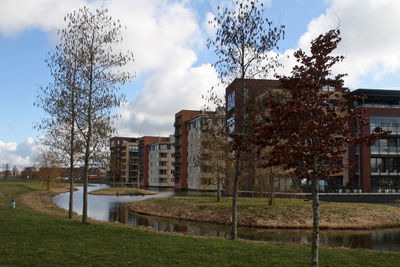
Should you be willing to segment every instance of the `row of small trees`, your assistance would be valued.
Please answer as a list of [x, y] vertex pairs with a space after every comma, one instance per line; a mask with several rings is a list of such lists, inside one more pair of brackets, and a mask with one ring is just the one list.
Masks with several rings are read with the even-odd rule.
[[59, 42], [54, 51], [50, 53], [47, 62], [54, 81], [47, 86], [41, 87], [35, 104], [44, 110], [47, 115], [38, 125], [38, 129], [47, 131], [44, 140], [46, 152], [61, 165], [69, 167], [70, 189], [69, 218], [73, 217], [73, 186], [74, 168], [79, 165], [84, 167], [83, 179], [84, 187], [82, 222], [87, 223], [87, 199], [88, 173], [89, 167], [107, 157], [106, 145], [114, 130], [112, 126], [113, 108], [119, 106], [124, 99], [117, 85], [125, 83], [132, 78], [132, 74], [122, 70], [123, 66], [134, 59], [130, 51], [121, 51], [118, 46], [122, 41], [121, 33], [123, 29], [119, 21], [114, 19], [107, 14], [107, 10], [97, 10], [93, 11], [85, 7], [66, 15], [65, 19], [66, 27], [58, 31]]

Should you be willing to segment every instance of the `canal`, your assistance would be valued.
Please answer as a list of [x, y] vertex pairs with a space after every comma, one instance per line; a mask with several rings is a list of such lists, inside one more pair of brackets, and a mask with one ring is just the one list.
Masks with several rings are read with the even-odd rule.
[[[173, 191], [169, 190], [158, 191], [156, 196], [114, 196], [88, 195], [88, 216], [93, 219], [110, 222], [118, 222], [137, 226], [150, 227], [159, 231], [168, 232], [176, 232], [198, 236], [223, 237], [229, 238], [230, 234], [230, 226], [206, 223], [193, 222], [141, 215], [129, 211], [127, 207], [127, 203], [139, 201], [153, 197], [171, 197], [177, 194]], [[393, 229], [360, 231], [350, 230], [320, 230], [320, 243], [327, 246], [351, 248], [359, 248], [386, 251], [400, 251], [400, 228]], [[312, 234], [310, 230], [267, 229], [244, 227], [238, 227], [238, 234], [239, 238], [264, 241], [305, 243], [310, 243]], [[82, 206], [83, 188], [78, 186], [78, 191], [74, 191], [74, 209], [78, 214], [82, 214]], [[69, 197], [69, 193], [57, 195], [53, 199], [54, 203], [63, 209], [68, 209]], [[107, 185], [96, 184], [88, 187], [89, 191], [96, 190], [103, 187], [107, 187]]]

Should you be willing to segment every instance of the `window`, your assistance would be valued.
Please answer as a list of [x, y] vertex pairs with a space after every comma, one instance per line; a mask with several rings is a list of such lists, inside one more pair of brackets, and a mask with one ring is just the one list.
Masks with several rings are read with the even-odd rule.
[[327, 92], [333, 92], [335, 91], [335, 87], [330, 85], [326, 85], [322, 87], [322, 91]]
[[167, 157], [167, 153], [159, 153], [159, 157], [162, 158], [166, 158]]
[[138, 146], [129, 146], [129, 151], [132, 152], [138, 152], [139, 150]]
[[229, 129], [229, 133], [232, 133], [234, 130], [235, 126], [235, 122], [234, 117], [230, 117], [227, 121], [228, 129]]
[[230, 111], [235, 107], [235, 91], [233, 91], [228, 95], [227, 102], [227, 110]]
[[159, 174], [167, 174], [167, 171], [165, 170], [159, 170]]
[[370, 130], [373, 131], [376, 127], [380, 127], [384, 130], [387, 130], [392, 132], [392, 134], [396, 134], [400, 133], [400, 117], [393, 117], [375, 116], [371, 116], [370, 119]]

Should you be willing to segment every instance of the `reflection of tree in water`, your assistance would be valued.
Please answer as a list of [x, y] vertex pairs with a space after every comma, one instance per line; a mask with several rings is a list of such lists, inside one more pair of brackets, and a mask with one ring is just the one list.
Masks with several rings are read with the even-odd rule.
[[125, 205], [118, 203], [113, 203], [110, 208], [109, 211], [109, 221], [115, 222], [119, 222], [125, 224], [129, 224], [129, 212], [126, 206], [127, 205]]

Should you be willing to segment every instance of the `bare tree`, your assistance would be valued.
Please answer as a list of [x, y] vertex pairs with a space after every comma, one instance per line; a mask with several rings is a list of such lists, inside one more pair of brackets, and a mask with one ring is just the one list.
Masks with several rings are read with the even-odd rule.
[[59, 167], [57, 163], [57, 160], [54, 153], [52, 151], [48, 150], [42, 150], [38, 155], [38, 161], [40, 166], [38, 174], [38, 179], [45, 182], [46, 184], [47, 191], [51, 190], [50, 189], [50, 185], [56, 183], [61, 173], [61, 169]]
[[80, 90], [79, 98], [80, 104], [80, 108], [76, 120], [76, 125], [83, 140], [84, 190], [82, 220], [83, 224], [87, 222], [87, 200], [88, 172], [90, 164], [107, 155], [105, 148], [109, 138], [113, 131], [111, 124], [113, 108], [119, 106], [124, 99], [123, 94], [120, 94], [117, 85], [129, 81], [132, 77], [131, 73], [120, 69], [134, 58], [131, 52], [117, 52], [122, 39], [121, 33], [122, 29], [120, 22], [115, 20], [107, 14], [108, 10], [97, 10], [93, 11], [86, 7], [78, 10], [68, 14], [65, 18], [67, 26], [64, 32], [66, 40], [73, 40], [79, 45], [76, 47], [79, 58], [79, 63], [78, 78]]
[[35, 105], [43, 109], [49, 117], [44, 118], [36, 127], [40, 130], [46, 130], [46, 137], [43, 142], [45, 146], [49, 147], [57, 151], [56, 155], [60, 164], [69, 167], [69, 180], [70, 184], [69, 207], [69, 218], [71, 219], [73, 215], [73, 192], [74, 169], [79, 160], [76, 155], [82, 152], [82, 148], [76, 125], [77, 111], [81, 108], [80, 103], [80, 86], [78, 77], [80, 69], [80, 56], [78, 52], [79, 45], [76, 39], [69, 38], [68, 33], [65, 28], [58, 31], [60, 40], [54, 51], [50, 53], [46, 60], [52, 76], [54, 80], [48, 86], [40, 88]]
[[5, 179], [6, 177], [6, 179], [10, 177], [11, 175], [11, 173], [10, 166], [7, 162], [4, 167]]
[[[265, 17], [263, 4], [258, 1], [246, 0], [236, 2], [236, 6], [232, 9], [218, 7], [218, 11], [213, 20], [209, 22], [216, 30], [215, 37], [208, 39], [208, 47], [213, 49], [218, 58], [214, 65], [220, 76], [226, 84], [234, 78], [240, 79], [241, 87], [241, 93], [243, 94], [245, 90], [245, 79], [251, 78], [257, 76], [263, 76], [277, 64], [276, 60], [268, 55], [270, 51], [277, 48], [278, 41], [283, 38], [284, 32], [284, 26], [275, 27], [272, 22]], [[243, 160], [243, 154], [247, 149], [248, 140], [246, 136], [246, 129], [249, 129], [250, 122], [245, 119], [243, 107], [244, 103], [240, 106], [236, 106], [234, 110], [234, 127], [230, 134], [232, 144], [232, 152], [235, 158], [233, 181], [232, 214], [232, 228], [231, 239], [237, 239], [237, 197], [239, 180], [243, 173], [241, 168]]]

